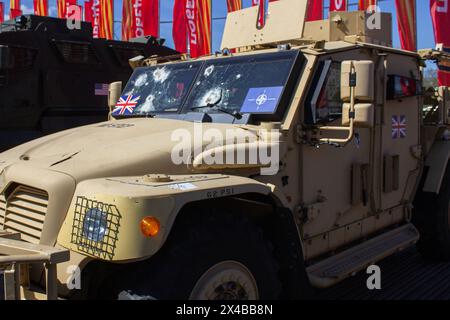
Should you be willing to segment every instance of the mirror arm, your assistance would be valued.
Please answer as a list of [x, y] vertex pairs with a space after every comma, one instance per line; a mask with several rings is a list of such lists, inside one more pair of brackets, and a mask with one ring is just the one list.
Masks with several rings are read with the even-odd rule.
[[[354, 135], [354, 130], [355, 108], [355, 85], [350, 86], [350, 107], [349, 126], [347, 127], [329, 126], [319, 127], [319, 130], [328, 131], [348, 131], [348, 135], [345, 139], [331, 138], [322, 138], [319, 140], [321, 143], [330, 144], [336, 143], [341, 145], [342, 147], [346, 145], [353, 139]], [[352, 63], [351, 70], [351, 77], [355, 77], [355, 69]], [[352, 78], [351, 81], [352, 83]]]

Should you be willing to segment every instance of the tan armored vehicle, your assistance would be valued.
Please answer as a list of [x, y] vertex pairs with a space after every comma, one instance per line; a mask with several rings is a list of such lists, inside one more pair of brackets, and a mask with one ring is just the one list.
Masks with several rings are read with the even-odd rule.
[[305, 23], [306, 1], [282, 0], [271, 4], [264, 29], [256, 29], [257, 8], [250, 8], [228, 15], [221, 53], [195, 61], [182, 56], [178, 61], [132, 60], [135, 70], [119, 99], [117, 83], [111, 86], [111, 121], [65, 131], [24, 144], [0, 155], [0, 225], [5, 231], [0, 241], [0, 263], [5, 269], [5, 298], [61, 298], [222, 299], [266, 299], [306, 297], [310, 287], [326, 288], [394, 253], [417, 243], [424, 256], [446, 260], [450, 258], [450, 233], [449, 206], [450, 186], [448, 126], [450, 101], [447, 87], [429, 93], [429, 103], [425, 106], [421, 67], [425, 58], [446, 59], [434, 51], [419, 54], [391, 48], [391, 18], [387, 13], [376, 16], [383, 29], [374, 29], [374, 17], [363, 12], [332, 13], [329, 20]]

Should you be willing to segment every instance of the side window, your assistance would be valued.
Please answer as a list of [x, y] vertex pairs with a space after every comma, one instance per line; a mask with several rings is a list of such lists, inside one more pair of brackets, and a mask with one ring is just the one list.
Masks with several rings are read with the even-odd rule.
[[400, 99], [404, 98], [417, 96], [422, 94], [422, 90], [421, 81], [412, 78], [396, 75], [388, 75], [387, 90], [387, 99], [389, 100]]
[[321, 62], [319, 66], [318, 71], [314, 77], [313, 84], [308, 95], [305, 112], [305, 121], [307, 124], [328, 123], [340, 118], [342, 115], [342, 102], [340, 98], [340, 81], [341, 63], [329, 60]]

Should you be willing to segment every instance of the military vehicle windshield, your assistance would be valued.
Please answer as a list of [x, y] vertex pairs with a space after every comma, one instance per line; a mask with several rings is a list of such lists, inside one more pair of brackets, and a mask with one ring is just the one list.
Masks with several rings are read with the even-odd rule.
[[140, 68], [136, 69], [124, 90], [123, 96], [119, 100], [113, 113], [114, 116], [141, 115], [151, 114], [163, 112], [179, 112], [187, 94], [202, 64], [199, 62], [191, 63], [179, 63], [149, 68]]
[[126, 86], [124, 93], [113, 112], [114, 116], [128, 116], [150, 115], [164, 113], [186, 113], [193, 112], [241, 114], [275, 114], [280, 101], [284, 93], [289, 78], [299, 52], [294, 50], [274, 53], [222, 58], [203, 61], [178, 63], [154, 67], [137, 69]]
[[267, 114], [271, 114], [275, 112], [291, 71], [297, 52], [285, 52], [280, 53], [261, 55], [255, 55], [207, 61], [204, 65], [189, 97], [185, 106], [186, 111], [192, 110], [199, 112], [213, 112], [220, 109], [230, 112]]

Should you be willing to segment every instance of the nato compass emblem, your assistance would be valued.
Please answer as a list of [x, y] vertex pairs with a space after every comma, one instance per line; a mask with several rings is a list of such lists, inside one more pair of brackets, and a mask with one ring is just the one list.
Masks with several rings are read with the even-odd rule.
[[113, 109], [112, 115], [129, 115], [133, 114], [133, 112], [139, 101], [140, 97], [134, 97], [133, 95], [129, 95], [127, 96], [122, 96], [117, 103], [114, 110]]
[[240, 111], [243, 113], [274, 113], [284, 87], [281, 86], [279, 87], [252, 88], [248, 92], [247, 96], [242, 107]]

